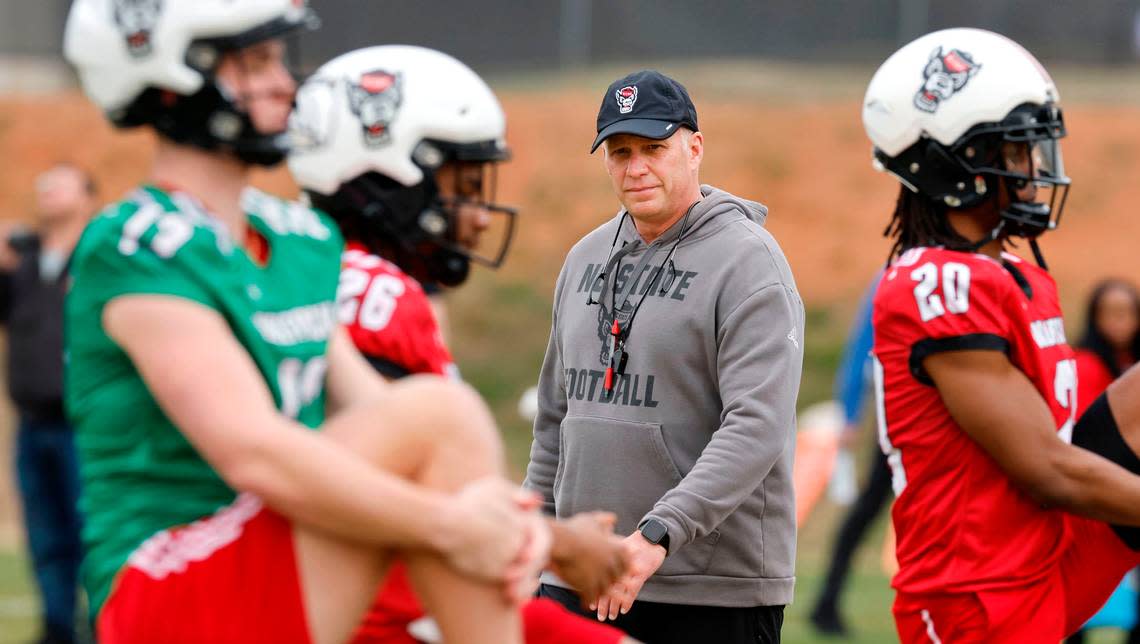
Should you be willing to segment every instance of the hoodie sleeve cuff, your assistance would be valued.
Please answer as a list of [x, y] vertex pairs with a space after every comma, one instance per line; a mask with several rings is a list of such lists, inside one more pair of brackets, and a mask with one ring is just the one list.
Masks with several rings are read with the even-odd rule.
[[670, 506], [659, 504], [640, 521], [639, 525], [649, 518], [653, 518], [661, 522], [666, 526], [669, 537], [669, 545], [666, 555], [672, 555], [681, 547], [692, 541], [692, 532], [686, 528], [688, 523], [683, 516]]

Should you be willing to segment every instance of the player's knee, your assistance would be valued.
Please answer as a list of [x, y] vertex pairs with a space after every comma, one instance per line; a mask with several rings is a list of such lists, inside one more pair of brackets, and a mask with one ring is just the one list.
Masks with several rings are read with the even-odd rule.
[[416, 376], [401, 381], [407, 388], [406, 392], [416, 406], [424, 410], [425, 427], [437, 441], [467, 450], [471, 457], [491, 459], [498, 463], [502, 458], [502, 444], [492, 414], [483, 400], [475, 390], [467, 384], [437, 377], [422, 377]]

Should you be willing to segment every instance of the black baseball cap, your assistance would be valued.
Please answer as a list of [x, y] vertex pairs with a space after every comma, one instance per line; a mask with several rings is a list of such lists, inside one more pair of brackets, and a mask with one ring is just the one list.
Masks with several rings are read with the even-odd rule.
[[597, 135], [591, 148], [591, 154], [608, 137], [618, 134], [629, 134], [660, 140], [672, 136], [679, 126], [685, 126], [694, 131], [698, 131], [696, 110], [685, 88], [677, 81], [656, 71], [645, 70], [632, 73], [610, 84], [603, 97], [597, 118]]

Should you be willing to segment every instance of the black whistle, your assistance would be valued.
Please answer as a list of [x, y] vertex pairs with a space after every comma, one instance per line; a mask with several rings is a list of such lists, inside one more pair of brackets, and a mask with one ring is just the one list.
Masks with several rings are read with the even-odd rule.
[[614, 367], [615, 372], [618, 374], [624, 374], [628, 357], [628, 353], [624, 349], [619, 347], [611, 357], [611, 363]]

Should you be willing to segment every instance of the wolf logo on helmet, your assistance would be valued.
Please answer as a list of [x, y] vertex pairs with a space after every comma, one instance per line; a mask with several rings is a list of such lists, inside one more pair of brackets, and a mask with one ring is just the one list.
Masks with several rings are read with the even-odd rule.
[[638, 97], [638, 90], [635, 84], [621, 88], [615, 92], [615, 96], [619, 109], [619, 113], [626, 114], [631, 112]]
[[372, 147], [381, 146], [392, 140], [389, 128], [400, 106], [402, 94], [400, 73], [394, 74], [381, 70], [375, 70], [361, 75], [359, 83], [348, 86], [350, 108], [361, 121], [365, 143]]
[[133, 58], [140, 58], [148, 55], [152, 52], [151, 34], [158, 21], [162, 8], [162, 0], [115, 0], [113, 4], [113, 14], [115, 22], [124, 35], [129, 53]]
[[965, 86], [981, 67], [969, 54], [958, 49], [952, 49], [943, 55], [943, 48], [939, 45], [931, 53], [923, 72], [925, 80], [923, 85], [914, 96], [914, 104], [918, 109], [932, 113], [936, 111], [941, 103], [951, 97]]

